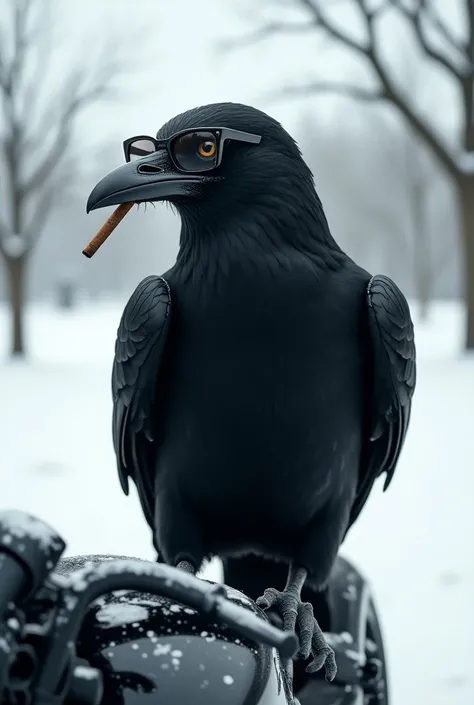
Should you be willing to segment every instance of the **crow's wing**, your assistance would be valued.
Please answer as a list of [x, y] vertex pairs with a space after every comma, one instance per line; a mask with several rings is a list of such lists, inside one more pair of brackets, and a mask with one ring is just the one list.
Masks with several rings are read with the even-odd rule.
[[412, 398], [416, 382], [416, 355], [413, 326], [407, 301], [395, 283], [387, 276], [377, 275], [370, 280], [367, 289], [368, 335], [370, 408], [368, 420], [369, 437], [365, 447], [356, 499], [351, 512], [350, 525], [356, 520], [366, 501], [375, 481], [382, 473], [386, 473], [384, 491], [388, 487], [392, 479], [404, 442], [410, 418]]
[[164, 353], [170, 317], [171, 305], [170, 289], [166, 281], [159, 276], [149, 276], [139, 284], [125, 307], [118, 329], [112, 375], [113, 417], [113, 441], [120, 481], [123, 491], [128, 495], [129, 490], [128, 477], [132, 479], [136, 486], [147, 522], [153, 527], [153, 483], [154, 461], [153, 445], [158, 431], [155, 406], [160, 368]]

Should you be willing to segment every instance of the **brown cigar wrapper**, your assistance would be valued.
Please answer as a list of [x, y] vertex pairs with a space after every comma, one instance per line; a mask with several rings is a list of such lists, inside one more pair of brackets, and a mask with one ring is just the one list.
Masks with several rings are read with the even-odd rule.
[[82, 251], [82, 254], [89, 258], [93, 256], [125, 216], [131, 209], [135, 205], [133, 201], [129, 203], [120, 204], [109, 217], [97, 233]]

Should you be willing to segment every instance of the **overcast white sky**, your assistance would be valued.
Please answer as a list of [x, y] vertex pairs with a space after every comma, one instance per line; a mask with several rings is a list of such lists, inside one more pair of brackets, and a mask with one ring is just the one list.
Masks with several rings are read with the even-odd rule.
[[[223, 56], [216, 51], [219, 41], [258, 26], [262, 8], [276, 20], [288, 5], [297, 6], [299, 0], [33, 0], [42, 13], [51, 5], [51, 61], [37, 82], [47, 103], [57, 90], [65, 75], [79, 67], [92, 71], [96, 54], [107, 37], [117, 42], [117, 54], [130, 56], [131, 72], [120, 79], [119, 100], [111, 104], [102, 104], [87, 111], [78, 125], [75, 143], [75, 175], [80, 186], [77, 195], [82, 216], [86, 196], [100, 174], [123, 162], [122, 141], [135, 133], [155, 133], [164, 122], [177, 113], [200, 104], [229, 100], [247, 102], [270, 112], [294, 135], [299, 127], [298, 137], [311, 149], [301, 132], [302, 120], [314, 115], [312, 138], [316, 141], [321, 122], [327, 122], [337, 130], [346, 130], [347, 139], [359, 139], [358, 150], [347, 148], [347, 161], [340, 152], [333, 171], [347, 169], [354, 176], [354, 193], [359, 172], [363, 183], [370, 184], [370, 177], [364, 181], [362, 175], [371, 165], [360, 156], [367, 146], [384, 154], [383, 139], [390, 140], [394, 133], [389, 129], [375, 134], [377, 120], [366, 112], [374, 110], [372, 106], [360, 107], [355, 102], [325, 95], [313, 99], [271, 104], [263, 99], [264, 92], [286, 84], [303, 83], [313, 78], [352, 81], [369, 86], [372, 75], [350, 51], [335, 48], [331, 41], [317, 39], [311, 34], [274, 39]], [[419, 112], [426, 113], [446, 139], [454, 142], [457, 104], [454, 86], [441, 71], [413, 57], [413, 45], [407, 25], [396, 21], [392, 13], [383, 23], [380, 41], [386, 61], [408, 91]], [[355, 0], [320, 0], [341, 27], [361, 38], [361, 25], [354, 8]], [[462, 31], [461, 0], [438, 0], [443, 15], [457, 31]], [[0, 43], [3, 52], [8, 51], [8, 37], [2, 41], [8, 6], [23, 0], [0, 0]], [[82, 243], [82, 228], [92, 228], [93, 216], [85, 223], [77, 216], [78, 237]], [[167, 215], [177, 225], [166, 209], [161, 209], [162, 229], [168, 229]], [[165, 253], [160, 241], [160, 260], [174, 258], [174, 250]], [[24, 170], [34, 168], [35, 157], [29, 151]], [[5, 185], [0, 161], [0, 207]], [[334, 186], [326, 185], [328, 209], [329, 191], [341, 189], [338, 179]], [[319, 183], [325, 183], [318, 165], [313, 164]], [[28, 123], [35, 121], [29, 105], [25, 107]], [[34, 143], [36, 154], [43, 152], [47, 145]], [[342, 219], [334, 232], [342, 233], [346, 227]], [[148, 266], [148, 254], [144, 254], [144, 265]], [[374, 135], [372, 146], [366, 141]]]
[[[49, 0], [52, 9], [51, 62], [42, 78], [43, 97], [48, 100], [57, 88], [64, 73], [78, 65], [93, 70], [95, 54], [109, 37], [116, 43], [118, 55], [130, 56], [131, 73], [119, 79], [121, 101], [95, 106], [86, 113], [78, 126], [78, 145], [83, 146], [91, 141], [116, 144], [117, 160], [122, 160], [121, 145], [123, 139], [137, 133], [155, 133], [162, 123], [177, 113], [200, 104], [229, 100], [249, 103], [266, 110], [282, 121], [290, 132], [294, 131], [303, 113], [313, 112], [317, 120], [333, 120], [336, 110], [339, 118], [344, 110], [348, 121], [364, 121], [364, 111], [352, 101], [321, 95], [311, 100], [270, 103], [264, 96], [265, 92], [285, 85], [303, 83], [312, 79], [352, 80], [366, 86], [371, 84], [371, 73], [352, 51], [342, 50], [326, 39], [318, 40], [312, 33], [275, 38], [226, 54], [218, 52], [219, 41], [258, 26], [262, 12], [276, 20], [289, 10], [294, 18], [298, 0]], [[407, 24], [397, 22], [392, 14], [383, 20], [381, 42], [386, 60], [405, 86], [409, 84], [413, 100], [420, 112], [428, 114], [447, 139], [455, 139], [456, 105], [454, 85], [439, 68], [422, 63], [413, 56]], [[353, 0], [323, 0], [324, 7], [329, 9], [339, 24], [360, 39], [362, 26]], [[437, 0], [443, 14], [455, 29], [462, 30], [461, 0]], [[0, 0], [0, 25], [5, 29], [5, 11], [9, 3], [18, 0]], [[48, 0], [36, 0], [41, 10], [47, 7]]]
[[[103, 135], [113, 133], [119, 141], [132, 134], [155, 131], [172, 115], [199, 104], [225, 100], [248, 102], [271, 112], [291, 130], [305, 106], [303, 101], [270, 105], [262, 97], [265, 90], [315, 77], [346, 79], [354, 76], [366, 86], [370, 76], [352, 54], [332, 48], [327, 41], [319, 42], [311, 35], [268, 40], [252, 48], [246, 48], [224, 56], [216, 51], [216, 44], [224, 37], [237, 34], [258, 21], [258, 16], [269, 0], [119, 0], [52, 0], [61, 13], [58, 36], [64, 39], [62, 52], [79, 50], [84, 62], [88, 62], [100, 35], [118, 36], [133, 59], [135, 73], [122, 80], [124, 102], [111, 108], [99, 108], [88, 114], [86, 129]], [[453, 88], [442, 73], [413, 64], [408, 51], [409, 33], [407, 27], [389, 19], [385, 22], [382, 40], [387, 59], [400, 75], [416, 74], [417, 93], [416, 100], [421, 110], [431, 111], [436, 105], [435, 116], [441, 129], [451, 133], [455, 118], [451, 100]], [[360, 27], [351, 0], [324, 0], [324, 4], [333, 8], [338, 21], [360, 37]], [[329, 97], [319, 97], [310, 103], [321, 119], [330, 119], [334, 108], [355, 111], [353, 107]], [[460, 29], [462, 18], [459, 0], [441, 0], [440, 5], [446, 8], [453, 27]], [[55, 69], [58, 73], [64, 70], [62, 61], [58, 57]], [[273, 7], [284, 7], [284, 0], [273, 0]]]

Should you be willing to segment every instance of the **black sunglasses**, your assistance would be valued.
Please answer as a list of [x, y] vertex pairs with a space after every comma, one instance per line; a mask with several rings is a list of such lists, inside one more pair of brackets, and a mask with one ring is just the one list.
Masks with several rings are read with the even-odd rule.
[[177, 132], [167, 139], [158, 139], [148, 136], [135, 136], [124, 141], [123, 145], [126, 162], [133, 161], [154, 153], [161, 149], [166, 149], [176, 169], [181, 172], [199, 172], [208, 171], [216, 168], [221, 164], [223, 153], [224, 144], [227, 140], [231, 140], [254, 144], [260, 144], [262, 136], [228, 128], [196, 128]]

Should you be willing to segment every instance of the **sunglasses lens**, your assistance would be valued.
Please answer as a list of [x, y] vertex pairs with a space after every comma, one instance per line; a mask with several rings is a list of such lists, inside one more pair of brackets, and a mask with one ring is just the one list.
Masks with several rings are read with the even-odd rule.
[[178, 137], [172, 142], [171, 149], [175, 161], [179, 167], [185, 171], [194, 172], [200, 172], [212, 169], [217, 165], [217, 158], [218, 148], [216, 136], [212, 132], [199, 131], [187, 133]]
[[134, 161], [150, 154], [156, 152], [156, 146], [152, 140], [144, 139], [139, 139], [134, 141], [129, 145], [128, 150], [128, 161]]

